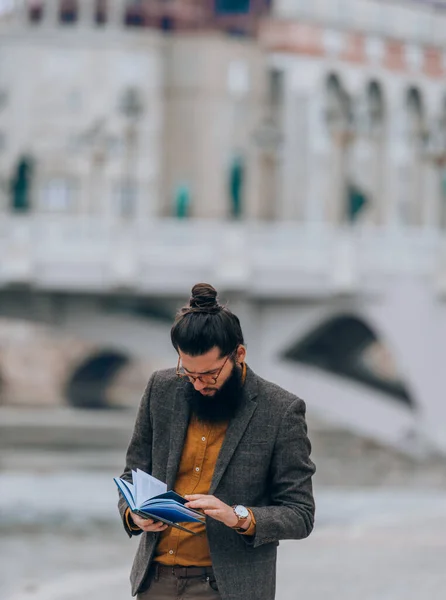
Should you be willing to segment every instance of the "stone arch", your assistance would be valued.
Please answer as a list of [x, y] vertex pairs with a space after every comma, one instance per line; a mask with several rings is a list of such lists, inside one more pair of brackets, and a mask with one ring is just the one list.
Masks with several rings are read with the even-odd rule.
[[316, 326], [283, 353], [285, 359], [311, 366], [343, 378], [359, 383], [377, 391], [382, 392], [390, 399], [404, 404], [411, 409], [415, 408], [414, 400], [407, 384], [400, 375], [394, 359], [385, 342], [372, 326], [359, 316], [348, 312], [330, 316]]
[[384, 191], [386, 109], [382, 87], [379, 81], [375, 79], [369, 79], [364, 85], [356, 106], [354, 141], [351, 160], [350, 202], [352, 219], [356, 219], [360, 216], [363, 222], [378, 224], [384, 221], [385, 206], [383, 201]]
[[326, 121], [330, 131], [334, 131], [338, 128], [347, 126], [351, 117], [351, 100], [339, 76], [336, 73], [332, 72], [327, 75], [325, 84], [326, 104]]
[[349, 185], [351, 165], [351, 147], [353, 139], [352, 133], [353, 117], [353, 107], [351, 99], [339, 76], [335, 73], [328, 73], [325, 83], [325, 123], [330, 142], [329, 159], [330, 182], [327, 189], [326, 208], [326, 216], [328, 221], [338, 223], [346, 222], [349, 218]]
[[367, 114], [371, 133], [381, 133], [385, 123], [386, 115], [386, 109], [383, 89], [379, 81], [373, 79], [368, 82], [366, 90]]
[[415, 86], [409, 86], [406, 91], [404, 101], [404, 139], [405, 157], [402, 176], [403, 186], [399, 206], [399, 221], [406, 225], [421, 225], [423, 212], [423, 204], [422, 199], [423, 195], [425, 174], [423, 161], [424, 161], [423, 151], [427, 130], [425, 103], [420, 89]]
[[410, 86], [407, 90], [405, 100], [405, 105], [407, 124], [406, 134], [407, 134], [409, 141], [414, 141], [418, 144], [424, 133], [426, 127], [425, 118], [425, 114], [426, 112], [423, 97], [419, 89], [415, 86]]
[[76, 368], [69, 380], [66, 386], [66, 396], [70, 405], [79, 408], [107, 408], [106, 390], [109, 385], [118, 372], [129, 363], [129, 357], [121, 352], [113, 350], [103, 350], [87, 357]]

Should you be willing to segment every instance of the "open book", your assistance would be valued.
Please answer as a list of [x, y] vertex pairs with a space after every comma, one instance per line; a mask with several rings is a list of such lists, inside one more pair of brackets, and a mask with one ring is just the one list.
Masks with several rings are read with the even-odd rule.
[[173, 491], [167, 491], [167, 485], [142, 470], [132, 471], [132, 484], [121, 478], [114, 478], [115, 483], [126, 501], [132, 512], [144, 518], [151, 518], [196, 535], [192, 530], [178, 524], [188, 522], [205, 522], [205, 515], [195, 510], [185, 507], [187, 500]]

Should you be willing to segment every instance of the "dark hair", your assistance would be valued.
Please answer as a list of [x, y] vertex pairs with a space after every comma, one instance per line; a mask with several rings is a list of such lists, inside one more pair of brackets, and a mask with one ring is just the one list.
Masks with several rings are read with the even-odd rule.
[[191, 356], [199, 356], [206, 353], [215, 347], [219, 348], [221, 357], [226, 356], [233, 352], [240, 344], [244, 344], [243, 335], [238, 317], [225, 306], [218, 303], [217, 292], [211, 285], [204, 283], [198, 283], [193, 287], [189, 304], [180, 309], [171, 330], [171, 337], [172, 343], [176, 350], [180, 350]]

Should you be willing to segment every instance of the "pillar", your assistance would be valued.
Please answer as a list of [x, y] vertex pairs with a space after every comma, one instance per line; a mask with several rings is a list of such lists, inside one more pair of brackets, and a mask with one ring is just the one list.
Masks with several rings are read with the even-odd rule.
[[44, 4], [43, 11], [42, 25], [49, 28], [56, 28], [59, 26], [60, 4], [60, 0], [45, 0]]
[[107, 25], [108, 27], [120, 29], [124, 26], [124, 16], [126, 5], [126, 0], [107, 0]]
[[96, 14], [96, 0], [78, 0], [78, 12], [77, 25], [87, 27], [91, 27], [95, 24]]
[[383, 177], [384, 181], [383, 190], [383, 199], [381, 212], [382, 216], [383, 225], [387, 225], [397, 228], [401, 227], [401, 206], [405, 200], [404, 196], [406, 192], [403, 180], [403, 176], [406, 160], [406, 151], [404, 137], [404, 122], [403, 105], [401, 100], [403, 97], [403, 90], [396, 89], [392, 90], [388, 90], [388, 103], [386, 111], [387, 116], [386, 129], [383, 142], [385, 154], [387, 158], [383, 170]]

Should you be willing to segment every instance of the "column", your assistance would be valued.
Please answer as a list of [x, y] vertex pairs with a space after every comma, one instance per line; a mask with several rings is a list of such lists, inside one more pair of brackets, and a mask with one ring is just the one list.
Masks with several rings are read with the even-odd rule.
[[303, 220], [306, 215], [310, 180], [309, 175], [311, 130], [310, 117], [315, 90], [310, 88], [314, 73], [310, 65], [297, 65], [285, 82], [285, 102], [282, 129], [284, 135], [282, 171], [278, 170], [278, 177], [281, 181], [280, 216], [283, 219]]
[[77, 0], [78, 4], [78, 12], [77, 25], [87, 27], [91, 27], [95, 24], [96, 16], [96, 0]]
[[279, 186], [277, 201], [277, 210], [279, 219], [287, 220], [296, 218], [297, 214], [296, 208], [297, 182], [296, 168], [297, 162], [296, 133], [298, 133], [295, 121], [296, 117], [296, 106], [294, 102], [294, 90], [290, 90], [290, 79], [289, 74], [285, 71], [285, 82], [283, 119], [279, 128], [283, 133], [283, 160], [278, 169], [278, 178]]
[[308, 185], [306, 197], [305, 216], [306, 223], [321, 223], [328, 219], [329, 211], [329, 206], [332, 202], [332, 195], [333, 191], [332, 184], [333, 180], [330, 176], [332, 163], [331, 148], [332, 147], [327, 128], [323, 118], [324, 110], [324, 99], [322, 93], [314, 93], [312, 101], [309, 106], [308, 115], [309, 139], [308, 168]]
[[60, 8], [60, 0], [45, 0], [43, 8], [43, 14], [42, 25], [46, 27], [52, 28], [56, 28], [59, 26]]
[[403, 173], [405, 168], [406, 158], [406, 153], [404, 137], [404, 123], [403, 106], [398, 95], [403, 99], [403, 92], [399, 90], [394, 90], [392, 96], [388, 93], [389, 101], [386, 111], [387, 115], [387, 130], [384, 138], [384, 142], [387, 160], [383, 169], [383, 175], [384, 183], [383, 187], [382, 218], [383, 225], [389, 225], [393, 227], [401, 227], [401, 206], [406, 192], [403, 183]]
[[14, 27], [24, 27], [28, 25], [29, 21], [29, 13], [28, 15], [29, 8], [28, 4], [29, 4], [28, 0], [16, 0], [14, 8], [13, 19]]
[[383, 134], [378, 133], [372, 144], [372, 163], [370, 172], [371, 176], [370, 180], [371, 184], [371, 199], [372, 205], [368, 211], [370, 216], [369, 222], [379, 226], [383, 224], [385, 220], [385, 214], [386, 208], [384, 203], [385, 199], [385, 189], [384, 180], [385, 166], [387, 162], [386, 152], [387, 148]]
[[107, 0], [107, 25], [108, 27], [120, 29], [124, 26], [124, 15], [127, 2], [124, 0]]
[[440, 229], [441, 225], [442, 184], [441, 179], [441, 169], [433, 157], [425, 167], [425, 188], [422, 195], [424, 201], [422, 205], [421, 225], [428, 229]]

